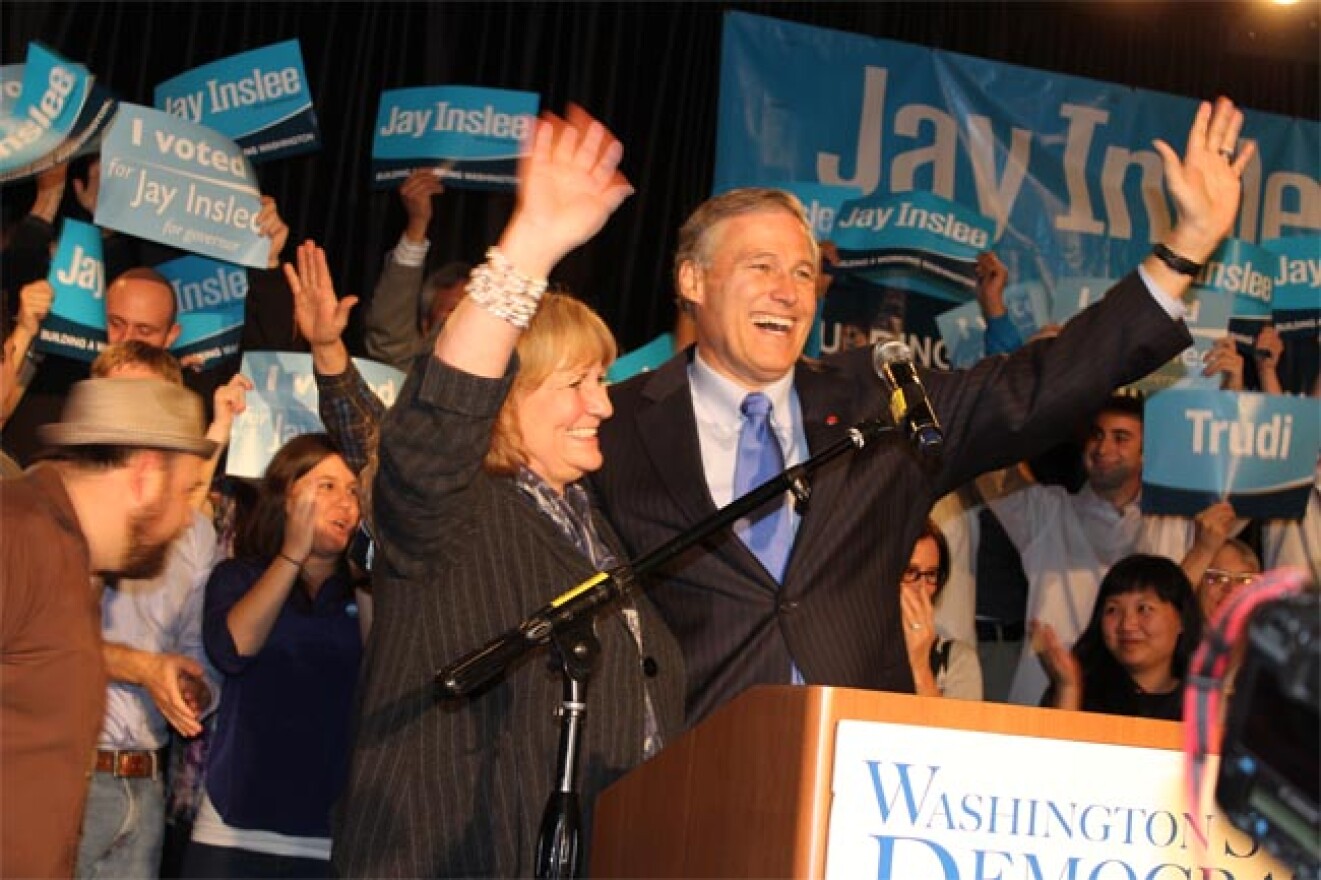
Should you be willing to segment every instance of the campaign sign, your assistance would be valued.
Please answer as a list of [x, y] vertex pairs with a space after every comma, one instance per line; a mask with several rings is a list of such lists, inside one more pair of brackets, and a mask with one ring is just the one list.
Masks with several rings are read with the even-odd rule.
[[1144, 513], [1192, 516], [1221, 499], [1229, 500], [1238, 515], [1249, 518], [1302, 518], [1307, 505], [1321, 442], [1321, 425], [1315, 400], [1287, 395], [1183, 389], [1172, 389], [1149, 399], [1145, 408], [1142, 507]]
[[1317, 343], [1321, 329], [1321, 236], [1312, 235], [1265, 240], [1261, 247], [1277, 256], [1272, 319], [1285, 348], [1277, 372], [1282, 388], [1290, 393], [1307, 394], [1315, 387], [1321, 368], [1321, 346]]
[[1194, 285], [1181, 299], [1186, 311], [1184, 322], [1193, 338], [1193, 345], [1185, 349], [1158, 369], [1128, 386], [1148, 396], [1175, 387], [1194, 387], [1214, 390], [1221, 387], [1222, 377], [1218, 374], [1207, 377], [1201, 376], [1206, 357], [1216, 340], [1227, 335], [1231, 311], [1238, 300], [1228, 293]]
[[[969, 367], [985, 356], [985, 339], [986, 323], [982, 315], [980, 303], [974, 300], [937, 315], [936, 322], [949, 355], [950, 365], [955, 368]], [[1049, 312], [1048, 302], [1044, 288], [1035, 281], [1024, 284], [1007, 285], [1004, 294], [1006, 313], [1018, 334], [1020, 341], [1025, 343], [1046, 325]]]
[[246, 299], [248, 291], [248, 277], [246, 268], [190, 254], [156, 266], [157, 270], [168, 279], [176, 292], [177, 318], [181, 331], [171, 348], [171, 353], [181, 360], [191, 358], [190, 363], [202, 370], [238, 353], [244, 324]]
[[[1152, 139], [1183, 145], [1198, 101], [986, 60], [899, 42], [735, 12], [724, 16], [714, 190], [793, 180], [854, 187], [880, 207], [924, 191], [994, 221], [992, 240], [1014, 283], [1040, 282], [1065, 319], [1078, 309], [1076, 295], [1095, 280], [1124, 277], [1166, 235], [1177, 218]], [[1232, 234], [1249, 242], [1318, 231], [1316, 213], [1306, 210], [1321, 170], [1321, 126], [1313, 119], [1293, 119], [1246, 109], [1243, 130], [1259, 147], [1243, 177], [1242, 205]], [[924, 218], [934, 226], [945, 213], [936, 209]], [[833, 238], [843, 245], [840, 227], [849, 220], [841, 215]], [[876, 211], [859, 226], [886, 219]], [[885, 286], [904, 287], [906, 279], [891, 279]]]
[[462, 86], [434, 86], [383, 91], [373, 136], [373, 186], [382, 188], [394, 185], [419, 168], [432, 168], [445, 184], [464, 188], [513, 191], [517, 184], [517, 161], [523, 146], [533, 130], [540, 102], [537, 93]]
[[319, 148], [319, 131], [297, 38], [224, 58], [190, 70], [155, 87], [154, 107], [216, 131], [235, 141], [253, 163], [310, 152]]
[[[325, 428], [318, 414], [319, 398], [310, 354], [266, 351], [248, 351], [243, 354], [240, 372], [253, 382], [255, 388], [246, 395], [246, 409], [233, 421], [226, 471], [229, 476], [253, 478], [261, 477], [272, 456], [288, 440], [303, 433], [324, 432]], [[354, 364], [377, 397], [388, 407], [392, 405], [403, 385], [405, 374], [391, 367], [355, 357]]]
[[1270, 315], [1272, 307], [1273, 275], [1277, 260], [1273, 254], [1246, 241], [1231, 238], [1224, 241], [1204, 266], [1193, 282], [1195, 288], [1208, 289], [1233, 295], [1235, 300], [1232, 314], [1246, 316]]
[[607, 381], [612, 384], [622, 382], [638, 374], [656, 369], [674, 355], [674, 338], [672, 333], [663, 333], [643, 346], [617, 359], [608, 370]]
[[13, 64], [9, 65], [0, 65], [0, 119], [7, 119], [12, 117], [21, 92], [25, 65], [21, 64]]
[[38, 43], [29, 43], [20, 92], [12, 106], [12, 113], [0, 117], [0, 171], [8, 174], [36, 162], [59, 147], [75, 127], [91, 89], [93, 78], [83, 66], [68, 61]]
[[1114, 278], [1102, 277], [1071, 276], [1057, 280], [1051, 300], [1051, 323], [1062, 325], [1083, 309], [1102, 298], [1107, 291], [1118, 281]]
[[47, 279], [53, 288], [54, 296], [50, 312], [43, 322], [34, 346], [37, 350], [88, 362], [93, 361], [106, 344], [104, 295], [105, 284], [101, 231], [94, 226], [69, 218], [63, 218], [60, 237]]
[[904, 287], [957, 302], [966, 302], [976, 284], [975, 266], [977, 254], [991, 247], [995, 221], [956, 203], [927, 192], [914, 191], [891, 196], [855, 200], [845, 203], [838, 214], [832, 238], [839, 250], [839, 268], [880, 283], [902, 276]]
[[101, 184], [95, 219], [97, 224], [198, 254], [257, 268], [266, 268], [271, 240], [259, 234], [256, 218], [262, 207], [255, 176], [240, 147], [216, 132], [152, 108], [123, 104], [105, 137], [102, 149]]
[[793, 194], [802, 204], [815, 238], [819, 241], [830, 240], [841, 209], [846, 202], [860, 198], [862, 194], [856, 187], [826, 185], [814, 182], [800, 181], [780, 181], [766, 184], [770, 187], [784, 190]]

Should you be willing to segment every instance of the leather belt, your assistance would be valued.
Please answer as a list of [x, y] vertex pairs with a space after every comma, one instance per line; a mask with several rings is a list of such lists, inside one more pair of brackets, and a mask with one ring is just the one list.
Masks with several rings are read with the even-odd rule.
[[159, 775], [160, 765], [160, 752], [155, 750], [108, 750], [96, 749], [95, 772], [112, 774], [115, 778], [154, 778]]
[[1025, 630], [1023, 621], [1003, 622], [986, 619], [976, 619], [975, 624], [978, 642], [1012, 642], [1023, 641], [1025, 634]]

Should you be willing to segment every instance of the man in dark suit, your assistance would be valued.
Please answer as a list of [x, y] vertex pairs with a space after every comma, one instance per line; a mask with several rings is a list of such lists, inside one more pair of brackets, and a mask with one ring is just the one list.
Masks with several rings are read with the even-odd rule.
[[[811, 501], [796, 511], [787, 497], [752, 515], [775, 520], [773, 540], [742, 536], [740, 523], [672, 561], [650, 593], [685, 650], [688, 679], [687, 714], [691, 724], [753, 684], [801, 682], [911, 692], [896, 587], [932, 502], [977, 474], [1040, 452], [1117, 387], [1158, 367], [1190, 343], [1178, 298], [1233, 224], [1240, 198], [1239, 178], [1251, 155], [1251, 145], [1235, 156], [1242, 115], [1224, 98], [1199, 108], [1182, 160], [1163, 142], [1156, 143], [1180, 218], [1148, 258], [1095, 305], [1070, 322], [1058, 337], [954, 373], [922, 373], [931, 401], [946, 430], [944, 456], [927, 465], [897, 433], [833, 461], [813, 475]], [[698, 342], [663, 366], [612, 389], [615, 417], [600, 428], [606, 465], [591, 480], [602, 507], [634, 556], [660, 545], [746, 491], [751, 414], [770, 406], [769, 429], [786, 465], [796, 464], [842, 437], [851, 425], [882, 410], [883, 391], [866, 348], [814, 362], [800, 359], [815, 307], [818, 250], [798, 201], [778, 190], [749, 189], [719, 195], [700, 206], [682, 228], [674, 265], [679, 296], [695, 320]]]

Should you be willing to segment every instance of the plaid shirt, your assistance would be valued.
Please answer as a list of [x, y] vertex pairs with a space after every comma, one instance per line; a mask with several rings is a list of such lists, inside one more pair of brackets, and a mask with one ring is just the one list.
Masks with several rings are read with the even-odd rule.
[[319, 414], [329, 434], [351, 470], [356, 474], [361, 472], [375, 452], [380, 421], [386, 408], [371, 390], [350, 358], [346, 371], [338, 375], [330, 376], [314, 373], [319, 395]]

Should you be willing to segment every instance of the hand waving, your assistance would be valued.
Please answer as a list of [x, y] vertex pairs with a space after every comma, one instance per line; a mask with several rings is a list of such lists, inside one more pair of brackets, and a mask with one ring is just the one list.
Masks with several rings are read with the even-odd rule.
[[502, 238], [501, 249], [521, 271], [533, 277], [545, 277], [560, 258], [595, 235], [609, 217], [634, 190], [617, 168], [623, 153], [623, 145], [600, 124], [581, 109], [571, 104], [564, 120], [547, 113], [537, 123], [530, 150], [520, 161], [518, 202], [514, 214]]
[[1229, 232], [1238, 213], [1241, 194], [1240, 178], [1255, 153], [1255, 144], [1245, 140], [1240, 150], [1238, 138], [1243, 124], [1243, 115], [1228, 98], [1219, 97], [1213, 105], [1202, 101], [1189, 132], [1188, 141], [1182, 161], [1166, 141], [1156, 140], [1153, 144], [1163, 161], [1166, 184], [1178, 210], [1178, 222], [1170, 234], [1169, 245], [1178, 254], [1199, 263], [1205, 261]]
[[359, 299], [354, 296], [347, 296], [341, 300], [337, 299], [323, 249], [310, 239], [297, 248], [297, 269], [287, 262], [284, 266], [285, 275], [294, 297], [294, 314], [297, 328], [312, 347], [336, 343], [347, 325], [350, 312]]

